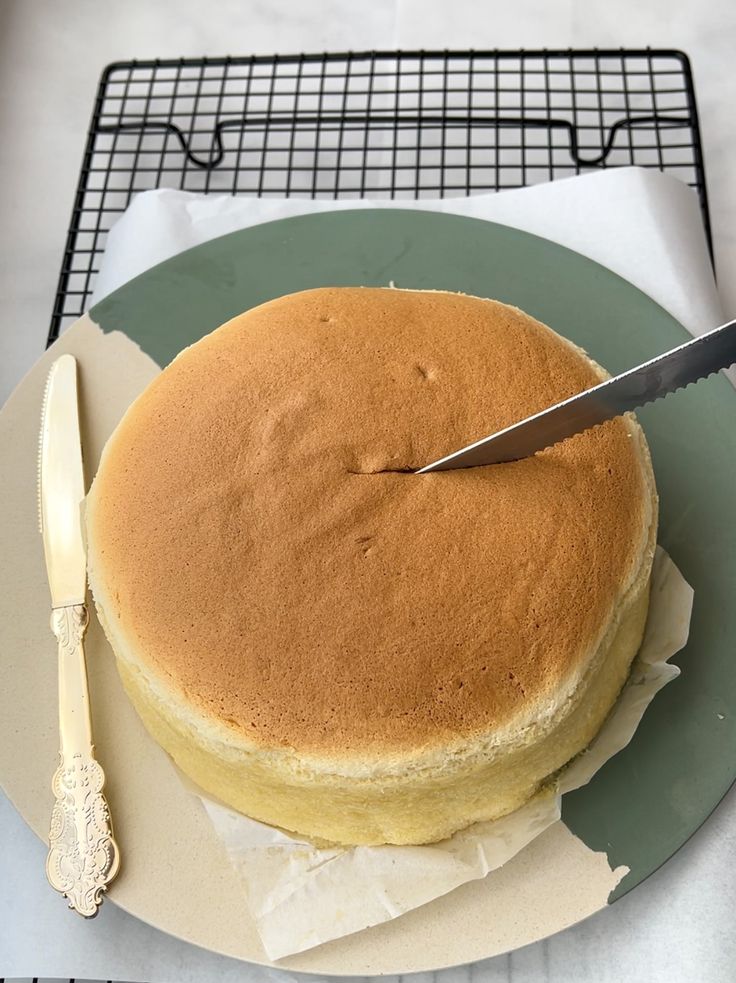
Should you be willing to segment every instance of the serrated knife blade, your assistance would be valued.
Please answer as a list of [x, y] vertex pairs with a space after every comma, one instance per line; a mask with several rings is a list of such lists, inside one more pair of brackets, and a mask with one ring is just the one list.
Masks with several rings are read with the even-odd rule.
[[736, 321], [731, 321], [596, 386], [569, 398], [483, 439], [474, 442], [418, 470], [417, 474], [511, 462], [527, 457], [585, 430], [651, 402], [736, 363]]

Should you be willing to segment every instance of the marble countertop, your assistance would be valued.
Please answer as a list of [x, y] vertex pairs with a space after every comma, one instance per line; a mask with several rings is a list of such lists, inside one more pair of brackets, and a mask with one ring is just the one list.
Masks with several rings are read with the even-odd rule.
[[[473, 48], [650, 46], [682, 48], [691, 56], [699, 105], [721, 295], [727, 315], [736, 309], [736, 279], [731, 275], [736, 259], [736, 185], [732, 179], [736, 135], [732, 123], [736, 84], [731, 65], [736, 9], [730, 0], [649, 0], [645, 5], [631, 0], [520, 0], [509, 6], [472, 0], [378, 0], [358, 6], [349, 0], [221, 0], [207, 8], [192, 0], [163, 5], [137, 0], [114, 6], [83, 0], [60, 4], [47, 0], [5, 0], [0, 6], [0, 84], [6, 96], [0, 103], [0, 214], [3, 218], [0, 252], [0, 401], [43, 350], [95, 88], [103, 66], [116, 59], [378, 48]], [[578, 981], [719, 982], [736, 978], [736, 940], [731, 913], [736, 909], [736, 794], [733, 789], [700, 832], [661, 870], [610, 909], [549, 940], [473, 967], [436, 975], [439, 983], [472, 980]], [[84, 946], [98, 953], [101, 978], [123, 950], [127, 952], [131, 980], [279, 980], [281, 975], [236, 964], [169, 939], [109, 905], [95, 923], [69, 922], [62, 907], [57, 934], [40, 939], [33, 937], [34, 904], [58, 904], [58, 898], [32, 889], [42, 875], [43, 849], [4, 800], [0, 812], [4, 858], [10, 847], [28, 856], [29, 883], [9, 884], [0, 895], [0, 976], [21, 965], [18, 956], [25, 954], [28, 975], [39, 975], [32, 959]], [[67, 957], [63, 975], [75, 974]], [[0, 858], [0, 878], [6, 879], [5, 861]]]

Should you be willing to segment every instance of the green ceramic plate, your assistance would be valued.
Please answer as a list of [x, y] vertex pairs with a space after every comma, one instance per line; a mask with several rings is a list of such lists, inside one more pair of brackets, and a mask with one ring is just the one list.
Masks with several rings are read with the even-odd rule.
[[[416, 211], [372, 210], [332, 213], [278, 221], [226, 236], [181, 254], [142, 275], [96, 306], [90, 314], [105, 330], [122, 329], [163, 367], [184, 347], [241, 311], [288, 292], [324, 285], [384, 285], [464, 291], [517, 305], [580, 345], [614, 373], [686, 340], [686, 330], [650, 298], [605, 268], [551, 242], [490, 222]], [[678, 849], [706, 818], [733, 781], [736, 773], [736, 603], [736, 523], [732, 520], [736, 480], [736, 392], [722, 376], [644, 409], [639, 416], [650, 442], [661, 498], [661, 541], [696, 591], [690, 642], [674, 660], [683, 667], [682, 676], [656, 697], [630, 745], [612, 759], [587, 787], [564, 797], [563, 821], [591, 848], [607, 852], [612, 867], [623, 863], [631, 869], [612, 896], [612, 900], [634, 887]]]

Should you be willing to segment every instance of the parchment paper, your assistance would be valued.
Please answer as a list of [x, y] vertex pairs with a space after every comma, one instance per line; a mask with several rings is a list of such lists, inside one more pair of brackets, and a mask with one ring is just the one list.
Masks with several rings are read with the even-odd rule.
[[[647, 640], [626, 688], [597, 742], [568, 769], [555, 792], [540, 796], [512, 815], [493, 823], [478, 824], [440, 844], [421, 847], [389, 847], [322, 850], [240, 815], [202, 794], [203, 804], [241, 879], [265, 949], [274, 960], [397, 917], [501, 866], [559, 818], [561, 793], [585, 784], [606, 760], [628, 743], [649, 701], [678, 671], [666, 662], [686, 641], [692, 593], [667, 556], [659, 552]], [[324, 200], [206, 196], [166, 189], [141, 193], [111, 231], [95, 292], [95, 301], [154, 264], [213, 237], [266, 221], [322, 211], [381, 207], [422, 208], [498, 221], [540, 234], [587, 254], [643, 288], [696, 334], [721, 320], [696, 199], [690, 188], [664, 175], [640, 168], [624, 168], [509, 192], [438, 200]], [[678, 239], [678, 251], [672, 251], [672, 236]], [[632, 220], [637, 222], [637, 235], [631, 236]]]

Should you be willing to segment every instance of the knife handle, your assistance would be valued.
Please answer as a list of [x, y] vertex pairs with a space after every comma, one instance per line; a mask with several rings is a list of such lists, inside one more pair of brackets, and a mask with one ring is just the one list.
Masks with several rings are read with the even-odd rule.
[[119, 849], [114, 839], [108, 805], [103, 794], [104, 772], [94, 757], [94, 747], [92, 743], [88, 688], [83, 641], [88, 622], [87, 606], [80, 604], [52, 609], [51, 626], [58, 641], [60, 763], [51, 783], [55, 798], [51, 821], [46, 871], [50, 885], [68, 899], [69, 907], [88, 918], [96, 915], [104, 893], [119, 869]]

